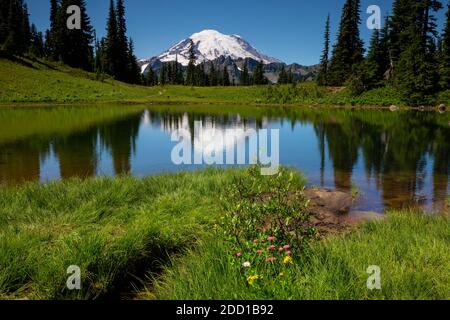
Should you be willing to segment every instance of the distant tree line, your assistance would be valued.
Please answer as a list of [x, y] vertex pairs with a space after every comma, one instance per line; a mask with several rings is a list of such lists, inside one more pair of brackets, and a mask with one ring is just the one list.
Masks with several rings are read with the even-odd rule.
[[[107, 36], [98, 41], [87, 13], [85, 0], [50, 0], [50, 28], [45, 32], [45, 36], [39, 32], [34, 24], [30, 25], [27, 7], [23, 0], [0, 0], [0, 49], [8, 54], [15, 55], [23, 55], [27, 54], [40, 58], [44, 58], [54, 61], [60, 61], [74, 68], [79, 68], [89, 71], [94, 71], [98, 74], [108, 74], [121, 81], [139, 84], [142, 80], [140, 71], [134, 51], [133, 41], [127, 37], [124, 0], [110, 1], [110, 8], [107, 23]], [[68, 29], [67, 20], [70, 16], [67, 12], [68, 6], [77, 5], [80, 9], [80, 29]]]
[[229, 86], [240, 85], [244, 86], [268, 84], [268, 79], [264, 76], [263, 61], [258, 62], [252, 75], [250, 74], [248, 66], [248, 59], [244, 59], [242, 70], [239, 71], [238, 79], [231, 75], [227, 66], [221, 68], [212, 61], [197, 63], [197, 58], [195, 52], [195, 46], [191, 39], [189, 51], [189, 62], [185, 72], [182, 65], [176, 60], [172, 62], [166, 62], [162, 63], [160, 68], [159, 73], [150, 66], [147, 69], [147, 74], [143, 78], [144, 84], [150, 86], [170, 84], [193, 86]]
[[324, 45], [317, 82], [324, 86], [341, 86], [346, 85], [353, 94], [357, 95], [371, 89], [391, 85], [398, 89], [405, 101], [415, 105], [428, 102], [430, 97], [442, 90], [450, 90], [450, 3], [447, 7], [445, 28], [441, 34], [437, 31], [436, 13], [443, 8], [442, 2], [438, 0], [395, 0], [392, 10], [392, 15], [386, 17], [383, 27], [375, 29], [371, 38], [368, 52], [365, 56], [364, 44], [360, 37], [359, 26], [361, 21], [360, 14], [360, 0], [347, 0], [344, 5], [336, 43], [333, 47], [331, 58], [329, 57], [330, 37], [330, 20], [327, 16], [324, 40]]

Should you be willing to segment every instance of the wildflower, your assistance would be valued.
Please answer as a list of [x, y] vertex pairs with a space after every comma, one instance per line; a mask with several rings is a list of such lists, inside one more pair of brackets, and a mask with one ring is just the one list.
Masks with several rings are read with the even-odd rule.
[[257, 250], [257, 252], [256, 250], [257, 254], [262, 254], [263, 252], [263, 250]]
[[287, 250], [291, 248], [291, 246], [289, 245], [285, 245], [283, 248]]
[[280, 277], [284, 277], [285, 273], [283, 272], [282, 271], [279, 275]]
[[239, 252], [234, 255], [237, 257], [239, 257], [243, 255], [241, 254], [243, 253]]
[[272, 236], [270, 236], [270, 238], [269, 236], [267, 240], [270, 242], [272, 242], [275, 238]]
[[278, 251], [280, 252], [284, 251], [284, 248], [279, 248]]
[[268, 251], [270, 251], [276, 249], [276, 246], [272, 245], [268, 247], [267, 250]]
[[288, 255], [289, 256], [286, 256], [283, 260], [283, 264], [291, 264], [293, 261], [292, 257]]
[[267, 258], [266, 261], [267, 262], [273, 262], [277, 259], [274, 257], [269, 257], [271, 258]]
[[251, 263], [247, 261], [248, 262], [244, 262], [242, 266], [245, 268], [250, 268], [251, 267]]
[[293, 255], [292, 254], [292, 252], [291, 251], [287, 251], [286, 255], [287, 254], [289, 256]]
[[254, 244], [257, 244], [258, 242], [257, 238], [256, 240], [253, 241]]
[[253, 286], [255, 281], [259, 279], [259, 276], [257, 275], [252, 275], [247, 277], [247, 281], [249, 284], [249, 285]]

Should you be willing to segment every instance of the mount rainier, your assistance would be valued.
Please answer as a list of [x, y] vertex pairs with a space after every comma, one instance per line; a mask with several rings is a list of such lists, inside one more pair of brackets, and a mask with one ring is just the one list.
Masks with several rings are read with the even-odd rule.
[[196, 57], [196, 63], [211, 62], [219, 68], [227, 67], [232, 77], [239, 78], [239, 73], [242, 68], [246, 60], [251, 73], [258, 61], [263, 61], [265, 76], [272, 82], [277, 82], [278, 78], [278, 73], [283, 65], [292, 71], [297, 79], [305, 79], [312, 78], [317, 70], [317, 66], [307, 67], [296, 64], [288, 65], [277, 59], [266, 55], [260, 52], [239, 35], [226, 35], [214, 30], [207, 29], [197, 33], [192, 34], [190, 37], [179, 42], [166, 51], [157, 56], [152, 58], [139, 60], [142, 73], [146, 73], [150, 67], [157, 72], [160, 68], [162, 63], [177, 61], [185, 68], [189, 62], [189, 52], [191, 40], [194, 44], [194, 50]]

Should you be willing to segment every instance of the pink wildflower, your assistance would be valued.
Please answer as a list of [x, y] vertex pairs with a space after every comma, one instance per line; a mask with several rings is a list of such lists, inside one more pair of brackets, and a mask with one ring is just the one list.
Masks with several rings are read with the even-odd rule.
[[289, 245], [285, 245], [283, 248], [287, 250], [291, 248], [291, 246]]
[[279, 248], [278, 251], [280, 252], [284, 251], [284, 248]]
[[287, 253], [288, 256], [291, 256], [292, 254], [291, 250], [290, 252], [289, 250]]
[[242, 254], [243, 253], [239, 252], [235, 254], [237, 258], [238, 257], [242, 256]]
[[258, 250], [256, 251], [258, 254], [262, 254], [263, 252], [263, 250]]
[[266, 261], [267, 262], [273, 262], [277, 259], [274, 257], [269, 257], [271, 258], [267, 258]]
[[267, 240], [270, 242], [274, 240], [275, 238], [272, 236], [270, 236], [270, 238], [269, 236]]

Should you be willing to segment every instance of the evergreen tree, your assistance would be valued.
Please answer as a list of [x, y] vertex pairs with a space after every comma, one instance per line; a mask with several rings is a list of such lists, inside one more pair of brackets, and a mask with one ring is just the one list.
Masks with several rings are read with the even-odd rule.
[[441, 60], [440, 67], [440, 84], [442, 89], [446, 90], [450, 89], [450, 2], [447, 8], [446, 17], [446, 21], [442, 37], [442, 43], [440, 47], [441, 51], [440, 62]]
[[338, 37], [336, 45], [334, 46], [333, 53], [328, 71], [328, 77], [327, 81], [330, 85], [341, 86], [346, 80], [351, 75], [353, 66], [359, 63], [363, 60], [364, 49], [362, 40], [360, 38], [359, 28], [360, 20], [360, 0], [346, 0], [343, 10], [339, 28]]
[[0, 48], [5, 51], [11, 54], [22, 54], [29, 48], [31, 35], [30, 32], [29, 17], [27, 7], [22, 0], [2, 0], [0, 7], [2, 10], [0, 13]]
[[328, 14], [326, 21], [325, 31], [324, 36], [324, 47], [321, 58], [320, 65], [320, 69], [317, 76], [317, 83], [322, 86], [324, 86], [328, 85], [328, 72], [329, 58], [330, 36], [330, 15]]
[[127, 40], [128, 46], [128, 50], [126, 51], [128, 54], [127, 60], [128, 62], [128, 66], [127, 70], [128, 74], [128, 82], [134, 84], [140, 84], [142, 79], [141, 75], [141, 71], [139, 66], [137, 62], [137, 59], [134, 53], [134, 44], [131, 38], [128, 42]]
[[108, 18], [107, 22], [107, 26], [106, 47], [105, 57], [106, 61], [106, 72], [115, 77], [118, 73], [118, 66], [119, 62], [118, 51], [118, 34], [117, 17], [114, 2], [113, 0], [110, 0], [110, 5]]
[[46, 56], [50, 59], [55, 60], [59, 60], [59, 53], [56, 51], [59, 46], [55, 43], [58, 39], [58, 30], [57, 32], [58, 24], [59, 0], [50, 0], [50, 29], [46, 33], [45, 48], [46, 46]]
[[388, 67], [385, 63], [386, 53], [382, 51], [380, 31], [376, 28], [373, 32], [368, 53], [366, 63], [365, 61], [366, 67], [367, 79], [366, 88], [369, 89], [380, 86], [382, 83], [384, 76], [384, 74]]
[[227, 67], [225, 65], [223, 73], [223, 86], [229, 86], [231, 85], [230, 78]]
[[162, 63], [160, 71], [160, 74], [159, 81], [161, 85], [165, 85], [167, 82], [167, 70], [166, 63]]
[[156, 86], [158, 83], [158, 79], [156, 73], [150, 65], [149, 68], [146, 78], [146, 85], [149, 86]]
[[195, 53], [195, 48], [194, 43], [191, 38], [190, 42], [189, 55], [189, 63], [187, 68], [186, 85], [193, 86], [197, 85], [196, 84], [195, 73], [196, 58]]
[[117, 41], [116, 45], [117, 49], [117, 63], [115, 76], [118, 80], [133, 83], [135, 83], [136, 79], [135, 71], [133, 66], [134, 62], [131, 57], [132, 55], [129, 51], [130, 47], [128, 41], [127, 34], [126, 36], [127, 31], [125, 15], [125, 9], [123, 0], [117, 0], [116, 12], [117, 22]]
[[243, 69], [240, 76], [240, 84], [243, 86], [248, 86], [250, 83], [249, 73], [248, 70], [247, 61], [248, 60], [244, 59]]
[[267, 82], [266, 78], [264, 76], [263, 66], [263, 62], [261, 61], [259, 61], [256, 66], [254, 72], [254, 84], [259, 85], [266, 84]]
[[216, 70], [213, 62], [211, 62], [209, 73], [209, 85], [212, 86], [218, 86], [219, 83], [218, 74]]
[[[428, 98], [438, 90], [438, 84], [439, 78], [436, 50], [437, 30], [436, 32], [435, 14], [442, 6], [441, 2], [434, 0], [419, 0], [407, 2], [410, 6], [409, 13], [399, 9], [406, 9], [406, 0], [398, 0], [394, 5], [393, 27], [391, 33], [391, 52], [394, 52], [393, 56], [394, 64], [394, 75], [401, 93], [405, 101], [415, 105], [428, 102]], [[400, 23], [404, 29], [400, 30], [397, 28]], [[405, 17], [398, 17], [403, 14], [408, 15]]]
[[[94, 59], [93, 54], [94, 50], [93, 45], [94, 38], [93, 33], [93, 29], [90, 23], [90, 19], [87, 13], [85, 0], [62, 0], [59, 9], [57, 23], [57, 50], [62, 61], [70, 66], [90, 71], [93, 69], [93, 65]], [[77, 5], [80, 9], [81, 29], [67, 29], [67, 8], [72, 5]]]
[[38, 32], [36, 26], [32, 23], [31, 30], [31, 35], [30, 54], [36, 57], [43, 57], [44, 55], [44, 45], [43, 36], [42, 32]]
[[287, 84], [288, 82], [288, 77], [284, 64], [283, 64], [279, 73], [278, 85], [279, 84]]

